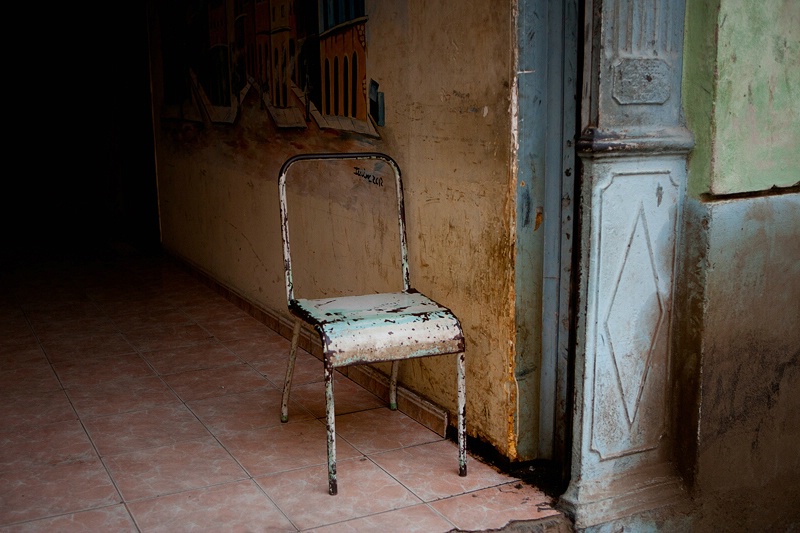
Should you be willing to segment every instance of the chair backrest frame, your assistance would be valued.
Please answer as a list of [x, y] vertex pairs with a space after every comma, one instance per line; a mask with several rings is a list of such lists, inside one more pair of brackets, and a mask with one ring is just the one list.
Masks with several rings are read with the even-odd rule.
[[411, 290], [406, 234], [404, 200], [401, 173], [398, 165], [394, 159], [387, 155], [379, 152], [352, 152], [348, 153], [309, 153], [296, 155], [286, 160], [280, 169], [279, 177], [280, 212], [287, 301], [290, 305], [295, 299], [292, 272], [291, 250], [289, 236], [289, 223], [286, 190], [286, 184], [289, 168], [294, 164], [301, 161], [345, 160], [381, 160], [387, 163], [392, 169], [395, 176], [401, 255], [401, 264], [404, 292]]

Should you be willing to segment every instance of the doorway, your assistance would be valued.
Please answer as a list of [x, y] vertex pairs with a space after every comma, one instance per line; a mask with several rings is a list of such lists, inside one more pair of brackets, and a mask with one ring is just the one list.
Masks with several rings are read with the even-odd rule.
[[516, 314], [517, 454], [520, 460], [549, 460], [567, 466], [570, 420], [570, 364], [574, 346], [572, 274], [576, 256], [576, 175], [575, 141], [577, 130], [580, 62], [579, 49], [583, 2], [579, 0], [520, 0], [517, 23], [518, 48], [517, 71], [517, 146], [516, 303]]

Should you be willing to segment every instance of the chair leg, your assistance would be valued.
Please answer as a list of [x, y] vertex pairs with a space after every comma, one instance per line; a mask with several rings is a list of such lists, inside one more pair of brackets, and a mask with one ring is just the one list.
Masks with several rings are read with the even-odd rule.
[[291, 345], [282, 398], [281, 411], [281, 422], [288, 422], [288, 403], [293, 372], [295, 364], [301, 326], [301, 321], [298, 319], [295, 321]]
[[458, 389], [458, 430], [459, 476], [463, 477], [467, 475], [466, 438], [466, 402], [465, 379], [465, 352], [458, 353], [458, 367], [457, 371]]
[[396, 360], [392, 362], [391, 371], [390, 381], [389, 396], [389, 408], [392, 410], [397, 410], [397, 380], [399, 364], [399, 361]]
[[336, 472], [336, 454], [335, 431], [335, 415], [333, 389], [334, 373], [334, 369], [330, 364], [326, 355], [324, 361], [324, 376], [326, 403], [327, 446], [328, 456], [328, 483], [330, 495], [336, 495], [338, 491]]

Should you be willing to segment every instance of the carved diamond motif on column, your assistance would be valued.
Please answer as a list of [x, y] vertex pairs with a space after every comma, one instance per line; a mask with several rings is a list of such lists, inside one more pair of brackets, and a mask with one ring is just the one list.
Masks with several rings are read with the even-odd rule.
[[592, 398], [591, 447], [604, 460], [626, 456], [657, 448], [664, 431], [669, 352], [669, 325], [674, 245], [674, 230], [680, 186], [673, 180], [673, 171], [658, 165], [646, 172], [644, 160], [626, 162], [613, 161], [618, 171], [604, 174], [610, 168], [608, 163], [593, 166], [596, 176], [603, 176], [595, 181], [594, 202], [598, 206], [594, 236], [598, 256], [590, 275], [596, 276], [589, 310], [596, 316], [587, 332], [593, 342], [589, 347], [594, 358], [591, 379]]
[[604, 325], [610, 346], [611, 355], [627, 418], [630, 424], [634, 423], [654, 347], [664, 316], [663, 302], [658, 290], [658, 277], [644, 208], [640, 205], [624, 256]]

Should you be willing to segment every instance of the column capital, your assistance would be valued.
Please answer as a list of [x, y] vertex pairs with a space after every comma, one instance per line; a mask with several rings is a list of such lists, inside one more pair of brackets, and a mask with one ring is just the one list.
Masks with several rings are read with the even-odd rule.
[[577, 142], [578, 155], [583, 158], [623, 157], [655, 155], [686, 155], [694, 146], [694, 138], [690, 131], [682, 126], [641, 129], [604, 129], [592, 127], [586, 128], [581, 134]]

